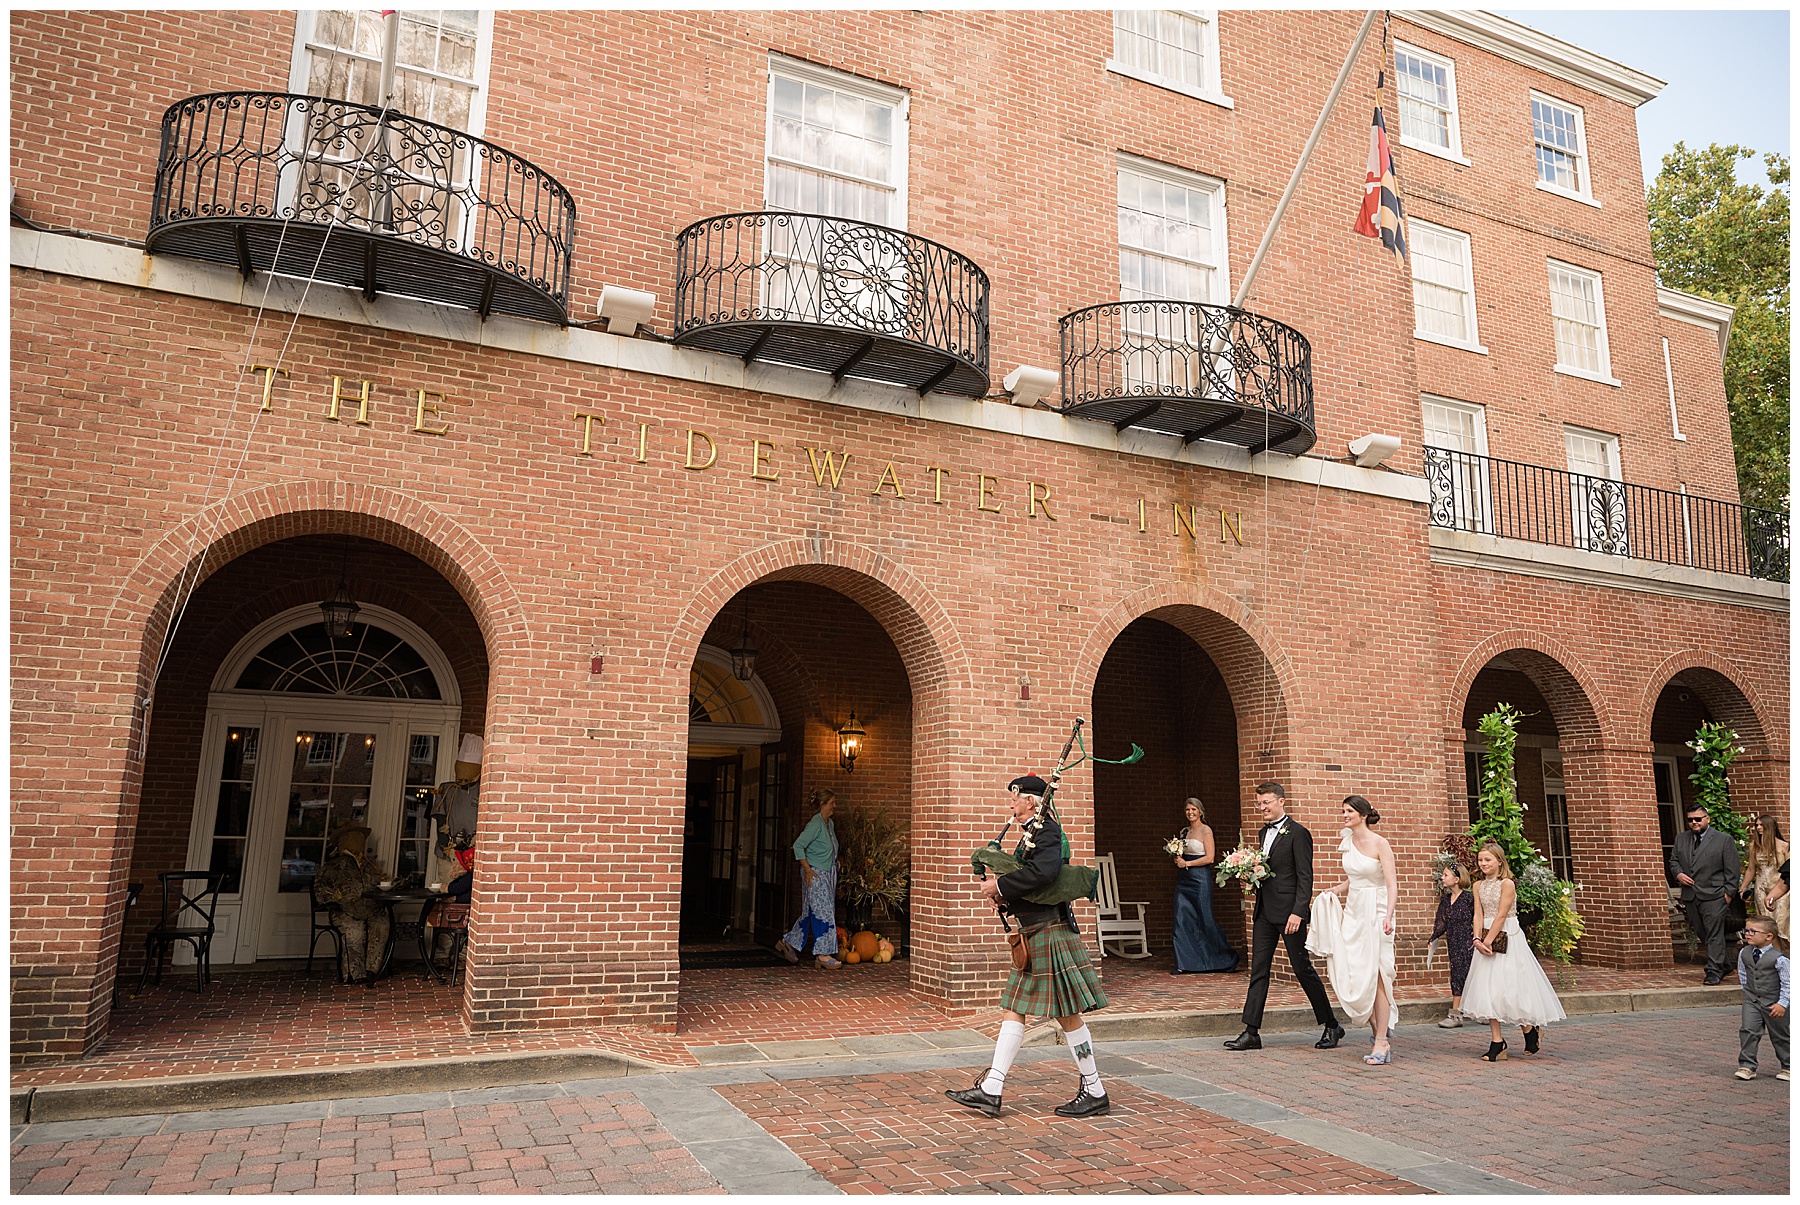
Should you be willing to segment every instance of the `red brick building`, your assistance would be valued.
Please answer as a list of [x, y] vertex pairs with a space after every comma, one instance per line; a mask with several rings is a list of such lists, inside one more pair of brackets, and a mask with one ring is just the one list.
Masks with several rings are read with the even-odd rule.
[[[1465, 821], [1474, 719], [1503, 699], [1529, 713], [1519, 775], [1534, 839], [1580, 884], [1584, 961], [1643, 968], [1672, 958], [1661, 859], [1696, 724], [1729, 720], [1747, 748], [1733, 783], [1744, 805], [1787, 812], [1787, 518], [1739, 508], [1719, 364], [1731, 311], [1656, 285], [1633, 118], [1659, 81], [1486, 13], [1395, 17], [1385, 101], [1410, 226], [1407, 267], [1352, 233], [1382, 37], [1377, 25], [1248, 297], [1229, 308], [1359, 25], [1355, 13], [1073, 13], [453, 13], [400, 20], [395, 90], [384, 108], [377, 13], [17, 13], [13, 15], [13, 1050], [18, 1060], [76, 1057], [104, 1034], [120, 958], [134, 972], [160, 871], [207, 866], [225, 875], [213, 964], [304, 955], [307, 883], [328, 826], [363, 819], [395, 877], [444, 875], [430, 800], [470, 733], [484, 740], [464, 1015], [477, 1032], [674, 1021], [683, 943], [771, 939], [793, 919], [790, 843], [814, 788], [905, 815], [913, 835], [906, 934], [913, 987], [961, 1003], [986, 999], [1005, 960], [967, 878], [967, 852], [998, 830], [1003, 782], [1049, 765], [1077, 715], [1102, 755], [1145, 747], [1139, 766], [1071, 773], [1060, 801], [1080, 858], [1113, 853], [1125, 898], [1149, 900], [1151, 946], [1167, 947], [1172, 881], [1159, 847], [1195, 794], [1224, 842], [1255, 832], [1250, 787], [1277, 778], [1330, 854], [1337, 800], [1354, 791], [1376, 800], [1401, 860], [1402, 965], [1417, 970], [1432, 911], [1424, 864]], [[346, 637], [327, 634], [319, 605], [342, 586], [360, 607]], [[1385, 464], [1356, 466], [1345, 446], [1372, 432], [1399, 440]], [[852, 771], [838, 751], [852, 717], [865, 734]], [[150, 882], [146, 900], [122, 930], [129, 882]], [[730, 654], [748, 637], [756, 670], [740, 681]], [[625, 303], [654, 294], [637, 332]]]

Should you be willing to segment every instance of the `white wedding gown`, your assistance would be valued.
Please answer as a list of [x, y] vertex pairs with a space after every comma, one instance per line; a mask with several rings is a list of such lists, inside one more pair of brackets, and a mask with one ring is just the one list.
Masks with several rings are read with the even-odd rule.
[[[1336, 893], [1323, 893], [1313, 902], [1307, 950], [1326, 959], [1327, 977], [1349, 1026], [1368, 1025], [1376, 1002], [1378, 982], [1385, 984], [1387, 996], [1392, 1001], [1395, 976], [1394, 936], [1381, 930], [1389, 905], [1381, 862], [1360, 852], [1346, 829], [1339, 847], [1349, 885], [1346, 898], [1341, 904]], [[1389, 1029], [1397, 1025], [1397, 1009], [1389, 1008]]]
[[[1528, 1026], [1544, 1025], [1562, 1020], [1566, 1015], [1550, 982], [1533, 955], [1517, 919], [1515, 900], [1501, 927], [1508, 939], [1506, 951], [1486, 956], [1476, 949], [1465, 984], [1462, 1011], [1467, 1018]], [[1483, 880], [1474, 886], [1481, 905], [1481, 926], [1476, 936], [1484, 938], [1498, 909], [1503, 889], [1499, 880]]]

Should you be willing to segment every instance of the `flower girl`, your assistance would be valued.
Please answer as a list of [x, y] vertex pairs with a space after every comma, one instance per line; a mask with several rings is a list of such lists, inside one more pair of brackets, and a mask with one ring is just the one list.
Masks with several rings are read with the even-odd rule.
[[1539, 1053], [1542, 1026], [1566, 1017], [1550, 983], [1529, 948], [1516, 916], [1516, 892], [1512, 872], [1501, 846], [1489, 840], [1479, 850], [1478, 863], [1483, 878], [1475, 887], [1474, 944], [1475, 958], [1468, 974], [1462, 1001], [1463, 1016], [1490, 1022], [1491, 1044], [1481, 1057], [1491, 1062], [1507, 1059], [1507, 1045], [1502, 1036], [1502, 1024], [1519, 1024], [1524, 1030], [1526, 1053]]

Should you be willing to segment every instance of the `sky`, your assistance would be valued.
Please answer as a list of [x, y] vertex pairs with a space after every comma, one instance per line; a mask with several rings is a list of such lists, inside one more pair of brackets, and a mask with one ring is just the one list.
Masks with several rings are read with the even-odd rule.
[[[1668, 82], [1662, 93], [1636, 111], [1646, 183], [1657, 175], [1663, 154], [1681, 140], [1692, 146], [1736, 143], [1759, 152], [1789, 153], [1790, 100], [1789, 79], [1789, 13], [1785, 10], [1489, 10]], [[1739, 165], [1739, 180], [1766, 184], [1760, 160]]]

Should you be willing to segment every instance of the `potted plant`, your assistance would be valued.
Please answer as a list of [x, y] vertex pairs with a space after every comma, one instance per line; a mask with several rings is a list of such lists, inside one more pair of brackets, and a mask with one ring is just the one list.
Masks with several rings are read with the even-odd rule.
[[847, 806], [841, 803], [835, 819], [839, 843], [839, 892], [846, 922], [852, 933], [870, 928], [877, 903], [883, 905], [890, 916], [904, 915], [910, 880], [910, 849], [909, 808], [882, 805]]

